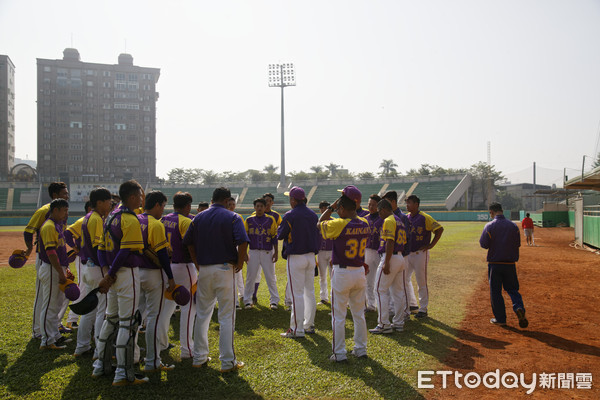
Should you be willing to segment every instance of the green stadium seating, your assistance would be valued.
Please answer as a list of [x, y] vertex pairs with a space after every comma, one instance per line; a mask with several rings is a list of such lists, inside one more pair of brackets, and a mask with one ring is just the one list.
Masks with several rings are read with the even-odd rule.
[[15, 188], [14, 191], [13, 206], [13, 210], [35, 210], [37, 207], [37, 201], [39, 193], [39, 189], [23, 188]]
[[[252, 206], [254, 199], [262, 197], [266, 193], [272, 193], [275, 197], [275, 203], [281, 204], [282, 202], [287, 204], [287, 200], [285, 199], [283, 194], [277, 194], [277, 186], [270, 186], [268, 187], [249, 187], [244, 198], [240, 204], [247, 206]], [[239, 193], [241, 194], [241, 190]]]
[[0, 210], [6, 210], [8, 193], [9, 188], [0, 188]]
[[446, 199], [460, 182], [460, 180], [454, 180], [452, 181], [442, 181], [420, 182], [412, 194], [417, 195], [421, 200], [421, 205], [445, 203]]

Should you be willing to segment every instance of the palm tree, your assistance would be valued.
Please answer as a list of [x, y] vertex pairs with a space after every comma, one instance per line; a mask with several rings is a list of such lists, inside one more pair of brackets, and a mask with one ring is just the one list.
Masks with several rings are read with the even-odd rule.
[[343, 167], [342, 166], [334, 163], [330, 163], [330, 164], [325, 166], [325, 168], [329, 170], [331, 176], [334, 177], [336, 174], [339, 168]]
[[395, 169], [399, 166], [391, 159], [384, 159], [380, 164], [379, 168], [383, 170], [381, 173], [381, 176], [385, 177], [396, 176], [397, 174], [397, 170]]

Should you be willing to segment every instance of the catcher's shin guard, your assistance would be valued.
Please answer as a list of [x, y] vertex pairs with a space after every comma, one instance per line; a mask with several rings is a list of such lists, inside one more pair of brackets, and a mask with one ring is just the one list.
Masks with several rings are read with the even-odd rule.
[[125, 351], [125, 365], [117, 365], [117, 368], [122, 368], [125, 370], [128, 381], [133, 382], [135, 379], [134, 360], [135, 342], [137, 331], [142, 320], [141, 314], [138, 309], [135, 314], [129, 318], [120, 319], [119, 328], [128, 330], [129, 336], [125, 345], [117, 345], [116, 348], [123, 348]]
[[114, 354], [115, 350], [115, 344], [117, 336], [118, 330], [118, 315], [106, 316], [106, 322], [113, 327], [106, 338], [99, 337], [98, 339], [100, 342], [104, 342], [104, 353], [102, 356], [103, 366], [105, 375], [109, 375], [113, 372], [112, 367], [112, 358]]

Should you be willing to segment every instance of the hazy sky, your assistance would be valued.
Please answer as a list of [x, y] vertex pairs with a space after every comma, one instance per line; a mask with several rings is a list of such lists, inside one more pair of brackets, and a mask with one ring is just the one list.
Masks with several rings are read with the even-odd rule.
[[595, 155], [600, 119], [600, 1], [585, 0], [361, 1], [213, 1], [45, 1], [0, 0], [0, 54], [8, 54], [16, 66], [16, 156], [36, 158], [36, 58], [61, 59], [64, 48], [74, 46], [85, 62], [116, 64], [119, 52], [131, 53], [135, 65], [161, 68], [157, 109], [157, 174], [164, 177], [172, 167], [194, 167], [218, 171], [256, 169], [280, 162], [280, 89], [267, 87], [267, 64], [288, 61], [296, 65], [297, 87], [286, 88], [286, 171], [296, 171], [334, 162], [354, 172], [377, 171], [382, 159], [394, 159], [402, 172], [425, 163], [456, 168], [487, 160], [487, 141], [491, 141], [491, 162], [506, 175], [521, 173], [526, 181], [532, 164], [553, 171], [581, 169], [582, 155]]

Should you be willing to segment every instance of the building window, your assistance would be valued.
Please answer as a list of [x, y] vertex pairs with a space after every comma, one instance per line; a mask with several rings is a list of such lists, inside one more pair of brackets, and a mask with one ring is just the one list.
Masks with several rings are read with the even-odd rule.
[[109, 71], [103, 71], [103, 76], [105, 77], [109, 77], [111, 76], [111, 72]]
[[115, 129], [118, 130], [126, 130], [127, 128], [126, 129], [126, 124], [118, 123], [116, 124], [115, 125]]
[[114, 109], [122, 109], [135, 110], [139, 110], [139, 104], [129, 103], [115, 103], [114, 105]]
[[103, 87], [106, 88], [110, 88], [111, 86], [110, 82], [103, 82]]
[[93, 81], [87, 81], [86, 84], [88, 87], [93, 87]]
[[103, 105], [103, 109], [110, 109], [111, 107], [111, 105], [107, 103], [104, 103]]
[[121, 81], [125, 81], [126, 79], [126, 74], [124, 73], [116, 73], [116, 79]]
[[49, 66], [44, 66], [44, 72], [51, 72], [51, 67]]
[[71, 121], [70, 124], [70, 128], [82, 128], [82, 122], [75, 121]]
[[138, 75], [136, 74], [129, 74], [128, 79], [131, 82], [137, 82], [138, 80]]

